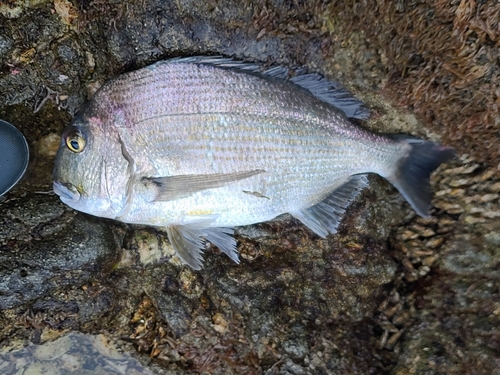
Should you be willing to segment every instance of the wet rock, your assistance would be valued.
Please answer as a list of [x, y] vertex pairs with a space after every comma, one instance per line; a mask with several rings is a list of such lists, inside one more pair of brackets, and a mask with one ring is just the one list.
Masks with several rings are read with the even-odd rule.
[[8, 309], [35, 301], [37, 299], [51, 294], [65, 286], [80, 285], [88, 280], [97, 271], [101, 269], [101, 265], [114, 258], [116, 250], [119, 246], [119, 239], [116, 234], [98, 220], [84, 215], [76, 215], [59, 202], [55, 201], [55, 197], [41, 194], [23, 198], [15, 198], [2, 203], [2, 210], [0, 240], [0, 309]]
[[45, 373], [56, 375], [71, 373], [103, 375], [117, 375], [126, 373], [132, 375], [153, 375], [152, 371], [142, 365], [128, 354], [119, 352], [109, 338], [102, 335], [94, 336], [74, 332], [42, 346], [30, 345], [22, 349], [0, 352], [0, 370], [3, 374], [26, 373], [36, 374]]
[[461, 279], [461, 285], [456, 284], [453, 278], [442, 277], [438, 280], [434, 280], [433, 285], [420, 303], [420, 312], [417, 318], [417, 324], [412, 325], [406, 333], [407, 337], [403, 342], [401, 348], [401, 353], [393, 374], [420, 373], [434, 373], [461, 374], [472, 368], [479, 369], [478, 373], [485, 374], [498, 374], [498, 367], [494, 359], [498, 357], [498, 329], [499, 317], [492, 313], [494, 304], [491, 300], [498, 300], [498, 290], [494, 287], [494, 283], [485, 279]]
[[309, 349], [306, 342], [302, 342], [298, 340], [293, 340], [295, 341], [287, 341], [283, 343], [283, 348], [286, 354], [287, 353], [290, 357], [291, 358], [297, 360], [302, 360], [309, 351]]
[[6, 56], [8, 52], [9, 52], [11, 48], [13, 43], [12, 42], [10, 39], [2, 35], [0, 37], [0, 56]]

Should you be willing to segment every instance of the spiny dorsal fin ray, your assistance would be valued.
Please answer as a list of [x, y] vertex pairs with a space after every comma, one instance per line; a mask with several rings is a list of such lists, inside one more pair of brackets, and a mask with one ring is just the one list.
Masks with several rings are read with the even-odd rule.
[[263, 170], [252, 170], [250, 171], [245, 171], [230, 173], [200, 174], [193, 174], [172, 176], [160, 177], [145, 177], [140, 181], [148, 187], [155, 190], [155, 201], [170, 201], [188, 197], [200, 191], [221, 187], [229, 184], [264, 172]]
[[346, 209], [349, 205], [369, 183], [365, 175], [354, 175], [344, 184], [331, 193], [325, 200], [311, 207], [294, 212], [291, 212], [291, 214], [318, 235], [324, 238], [330, 233], [334, 234]]
[[[275, 66], [265, 70], [261, 64], [245, 62], [218, 56], [213, 57], [204, 56], [176, 58], [159, 62], [156, 64], [175, 63], [190, 63], [211, 65], [223, 68], [238, 70], [259, 75], [265, 77], [271, 77], [275, 79], [287, 80], [305, 89], [317, 98], [335, 107], [343, 112], [347, 117], [361, 119], [368, 119], [370, 112], [364, 107], [362, 102], [350, 94], [347, 90], [343, 89], [339, 83], [328, 80], [319, 74], [313, 73], [305, 73], [305, 69], [300, 69], [296, 71], [296, 75], [288, 80], [290, 73], [290, 69], [280, 66]], [[155, 63], [150, 69], [154, 69]]]

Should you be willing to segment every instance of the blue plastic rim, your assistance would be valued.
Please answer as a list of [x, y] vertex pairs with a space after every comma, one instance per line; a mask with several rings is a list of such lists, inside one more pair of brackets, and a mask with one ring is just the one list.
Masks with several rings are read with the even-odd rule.
[[0, 120], [0, 196], [9, 191], [13, 186], [17, 184], [24, 174], [28, 165], [29, 157], [29, 149], [25, 138], [19, 130], [7, 122]]

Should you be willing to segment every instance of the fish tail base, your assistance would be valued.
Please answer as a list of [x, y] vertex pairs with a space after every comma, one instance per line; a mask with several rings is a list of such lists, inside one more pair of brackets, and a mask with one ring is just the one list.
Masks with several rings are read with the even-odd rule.
[[428, 218], [431, 205], [432, 196], [430, 184], [430, 175], [438, 166], [454, 157], [456, 153], [453, 149], [431, 142], [413, 138], [407, 138], [405, 141], [410, 144], [411, 148], [407, 156], [403, 158], [394, 174], [388, 179], [398, 190], [420, 216]]

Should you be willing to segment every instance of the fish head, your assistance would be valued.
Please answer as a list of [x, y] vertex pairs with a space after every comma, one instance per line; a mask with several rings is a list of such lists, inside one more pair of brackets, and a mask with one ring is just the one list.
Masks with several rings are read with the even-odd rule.
[[56, 156], [53, 174], [53, 190], [60, 197], [61, 201], [76, 210], [100, 217], [115, 218], [125, 205], [128, 179], [128, 161], [123, 157], [116, 132], [112, 126], [107, 126], [99, 117], [78, 115], [75, 119], [63, 132], [60, 145]]

